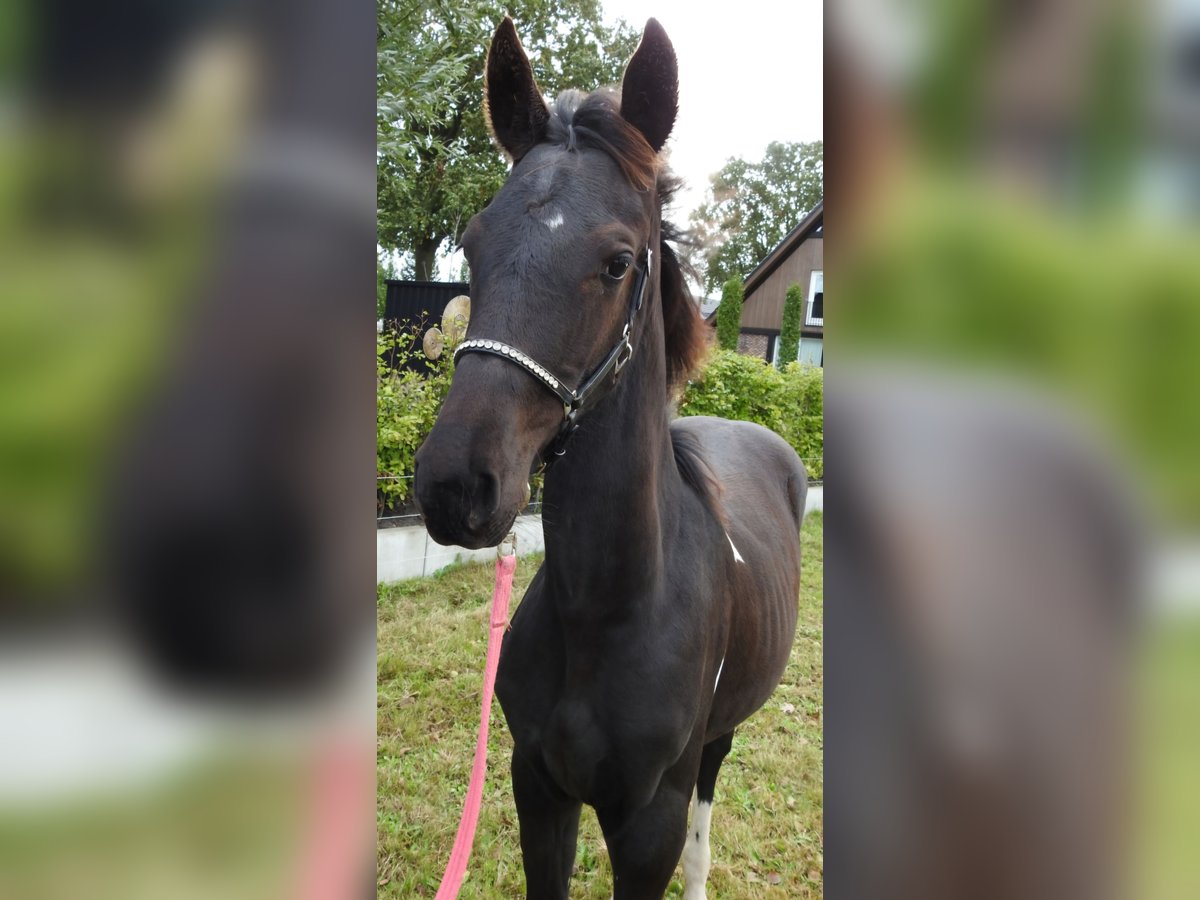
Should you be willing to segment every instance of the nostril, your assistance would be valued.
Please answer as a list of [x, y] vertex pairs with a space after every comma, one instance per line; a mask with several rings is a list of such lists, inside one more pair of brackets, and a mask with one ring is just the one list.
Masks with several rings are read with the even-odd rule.
[[496, 511], [499, 498], [498, 481], [491, 473], [485, 472], [474, 476], [471, 492], [470, 512], [468, 518], [468, 528], [477, 531], [490, 522]]

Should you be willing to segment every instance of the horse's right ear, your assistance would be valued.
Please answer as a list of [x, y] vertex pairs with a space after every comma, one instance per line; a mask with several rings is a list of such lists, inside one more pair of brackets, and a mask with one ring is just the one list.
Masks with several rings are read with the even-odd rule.
[[496, 30], [487, 59], [485, 75], [485, 118], [496, 141], [515, 163], [542, 139], [549, 119], [549, 112], [534, 78], [531, 66], [517, 35], [512, 19], [506, 16]]

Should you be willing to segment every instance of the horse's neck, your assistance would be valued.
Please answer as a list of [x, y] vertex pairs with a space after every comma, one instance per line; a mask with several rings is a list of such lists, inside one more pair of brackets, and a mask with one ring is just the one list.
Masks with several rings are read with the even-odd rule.
[[653, 587], [662, 569], [662, 535], [678, 505], [672, 501], [680, 486], [669, 434], [664, 362], [645, 352], [641, 360], [636, 353], [622, 384], [588, 415], [566, 447], [566, 452], [547, 471], [543, 507], [547, 576], [559, 602], [581, 613], [605, 615], [623, 598], [637, 599]]

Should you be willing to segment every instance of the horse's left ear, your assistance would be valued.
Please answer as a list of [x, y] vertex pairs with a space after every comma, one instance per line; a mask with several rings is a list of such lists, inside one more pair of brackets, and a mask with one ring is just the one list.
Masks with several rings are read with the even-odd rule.
[[642, 133], [656, 153], [661, 150], [672, 130], [678, 110], [678, 80], [677, 61], [673, 47], [664, 29], [656, 19], [652, 18], [648, 21], [638, 47], [626, 68], [622, 82], [621, 115]]

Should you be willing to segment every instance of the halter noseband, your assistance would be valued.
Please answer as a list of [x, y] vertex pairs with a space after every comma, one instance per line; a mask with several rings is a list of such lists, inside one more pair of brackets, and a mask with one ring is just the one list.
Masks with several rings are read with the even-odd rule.
[[564, 418], [559, 431], [548, 447], [556, 457], [564, 455], [567, 441], [577, 428], [580, 416], [599, 402], [614, 386], [621, 370], [632, 356], [633, 348], [631, 341], [632, 327], [637, 314], [643, 306], [648, 275], [652, 266], [653, 252], [647, 247], [645, 266], [637, 268], [637, 279], [630, 297], [630, 305], [622, 335], [616, 344], [591, 374], [584, 378], [580, 387], [573, 391], [556, 376], [525, 353], [505, 343], [489, 339], [469, 339], [460, 344], [454, 352], [455, 363], [461, 354], [471, 352], [492, 354], [516, 364], [559, 397], [564, 407]]

